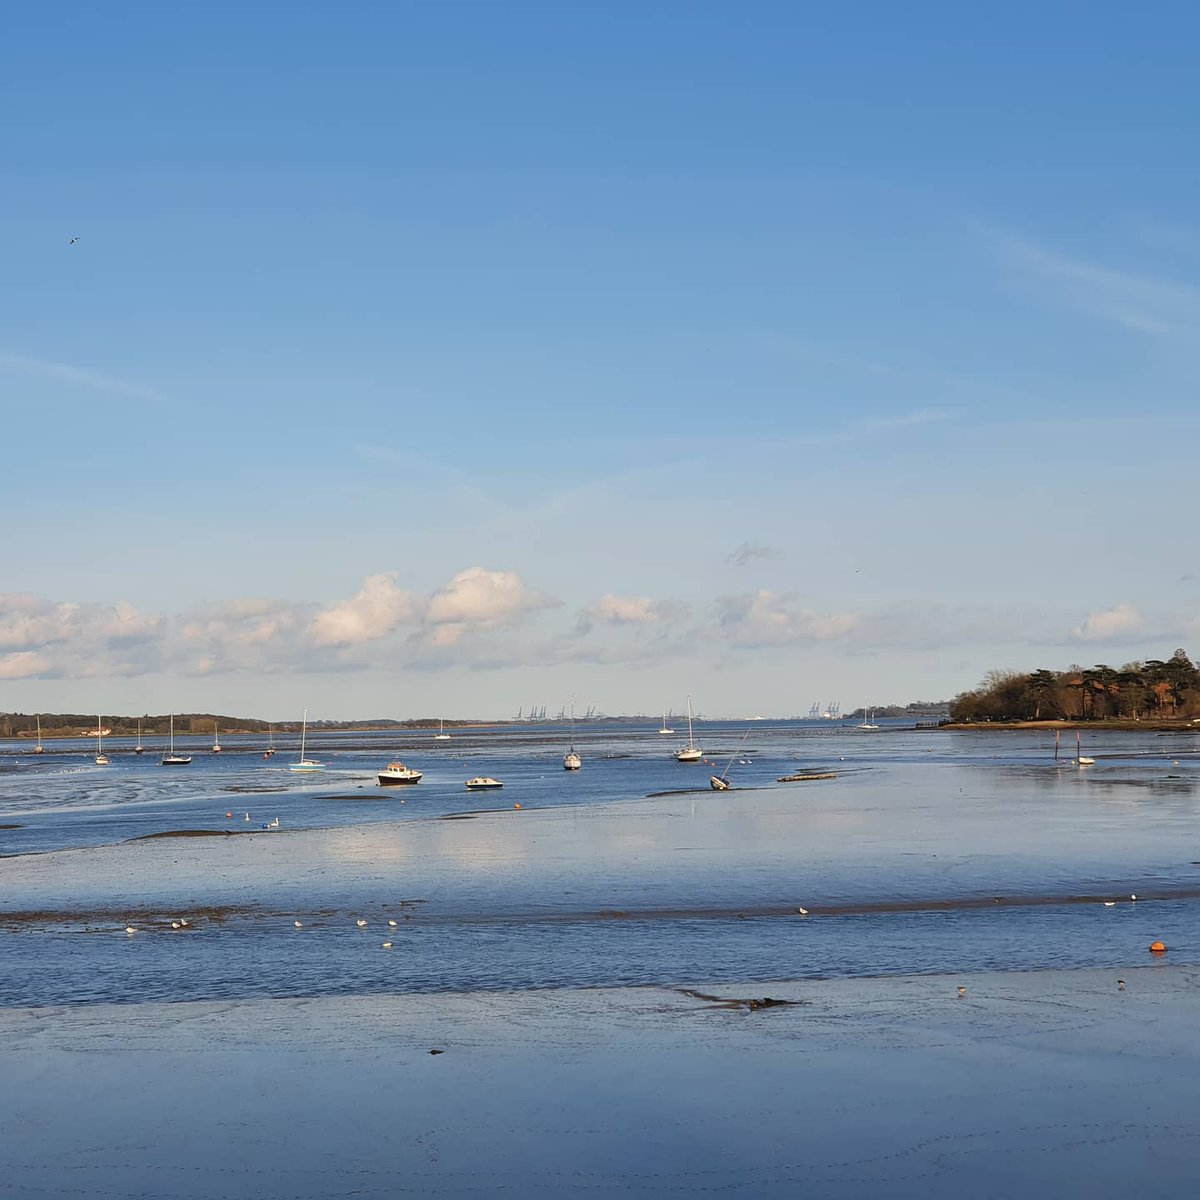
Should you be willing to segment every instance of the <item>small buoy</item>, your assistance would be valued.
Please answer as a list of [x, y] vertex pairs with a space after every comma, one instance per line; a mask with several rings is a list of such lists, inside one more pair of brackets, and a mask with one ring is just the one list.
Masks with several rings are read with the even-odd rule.
[[356, 924], [359, 928], [363, 928], [367, 925], [367, 921], [361, 917], [356, 920]]
[[1137, 898], [1136, 894], [1131, 894], [1130, 897], [1130, 901], [1132, 902], [1136, 902], [1138, 898]]
[[294, 927], [298, 929], [302, 928], [302, 922], [298, 920], [294, 920]]
[[521, 809], [522, 805], [518, 802], [519, 803], [514, 803], [514, 809]]
[[1164, 953], [1167, 949], [1166, 945], [1160, 940], [1156, 940], [1150, 944], [1149, 950], [1153, 953]]
[[382, 948], [387, 949], [391, 949], [393, 944], [390, 940], [386, 942], [382, 943]]
[[231, 811], [227, 811], [225, 815], [226, 815], [226, 818], [232, 818], [232, 814]]

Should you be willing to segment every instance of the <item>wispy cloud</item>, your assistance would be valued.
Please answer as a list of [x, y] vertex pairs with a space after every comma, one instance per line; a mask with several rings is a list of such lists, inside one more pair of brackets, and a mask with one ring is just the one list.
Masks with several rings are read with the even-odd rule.
[[160, 403], [166, 397], [159, 390], [143, 385], [74, 366], [70, 364], [39, 359], [0, 350], [0, 370], [7, 370], [23, 374], [55, 379], [90, 389], [119, 394], [131, 398]]
[[777, 548], [767, 545], [753, 543], [746, 541], [738, 546], [726, 559], [729, 564], [737, 566], [744, 566], [752, 560], [761, 559], [774, 559], [780, 557], [780, 552]]
[[1000, 235], [997, 240], [1005, 261], [1018, 269], [1045, 282], [1062, 302], [1077, 310], [1140, 333], [1158, 336], [1193, 337], [1200, 333], [1200, 289], [1187, 283], [1119, 270], [1072, 257], [1018, 237]]

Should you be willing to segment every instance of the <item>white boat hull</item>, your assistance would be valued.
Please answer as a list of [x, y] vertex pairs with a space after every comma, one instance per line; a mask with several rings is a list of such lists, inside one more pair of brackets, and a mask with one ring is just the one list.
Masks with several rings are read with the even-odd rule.
[[702, 756], [702, 749], [698, 748], [683, 748], [675, 752], [676, 761], [690, 763], [701, 761]]
[[502, 788], [504, 786], [502, 782], [489, 777], [477, 777], [477, 778], [467, 781], [465, 785], [468, 790], [476, 791], [481, 790], [494, 790]]

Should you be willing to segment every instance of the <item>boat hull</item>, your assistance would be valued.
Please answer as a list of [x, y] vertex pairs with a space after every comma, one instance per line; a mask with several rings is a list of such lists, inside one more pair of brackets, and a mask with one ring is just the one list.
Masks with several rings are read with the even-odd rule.
[[721, 791], [730, 790], [730, 785], [728, 781], [720, 777], [714, 776], [710, 776], [710, 785], [713, 790]]
[[687, 763], [699, 762], [702, 757], [702, 750], [698, 748], [691, 749], [681, 749], [674, 754], [677, 761]]
[[467, 789], [472, 791], [491, 790], [497, 790], [504, 786], [502, 782], [491, 778], [479, 778], [467, 781], [465, 785]]
[[191, 756], [181, 756], [169, 755], [163, 757], [160, 762], [160, 765], [167, 766], [182, 766], [190, 764], [192, 760]]
[[391, 786], [412, 785], [417, 783], [424, 777], [422, 772], [414, 772], [397, 773], [379, 772], [377, 778], [380, 786]]

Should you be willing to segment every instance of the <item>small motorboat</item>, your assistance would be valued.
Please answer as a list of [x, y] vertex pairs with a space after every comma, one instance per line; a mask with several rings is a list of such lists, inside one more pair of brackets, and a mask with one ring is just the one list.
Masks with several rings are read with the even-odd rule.
[[419, 782], [423, 776], [422, 772], [408, 767], [401, 761], [393, 761], [385, 768], [378, 772], [377, 778], [380, 786], [415, 784]]
[[502, 782], [490, 777], [476, 777], [466, 781], [465, 787], [469, 790], [490, 790], [502, 788], [504, 786]]

